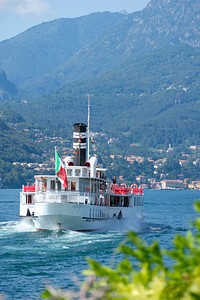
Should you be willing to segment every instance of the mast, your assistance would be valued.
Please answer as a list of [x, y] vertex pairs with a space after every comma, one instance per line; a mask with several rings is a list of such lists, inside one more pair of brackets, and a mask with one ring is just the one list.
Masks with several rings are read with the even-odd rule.
[[88, 122], [87, 127], [87, 161], [89, 161], [90, 155], [90, 107], [91, 109], [90, 102], [91, 94], [86, 94], [88, 98], [88, 119], [87, 124]]

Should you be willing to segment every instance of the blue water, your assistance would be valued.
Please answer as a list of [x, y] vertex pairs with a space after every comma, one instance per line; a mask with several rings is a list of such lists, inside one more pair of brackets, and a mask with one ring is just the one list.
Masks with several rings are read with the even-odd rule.
[[[58, 288], [73, 289], [77, 288], [77, 281], [83, 280], [84, 278], [81, 272], [88, 267], [86, 259], [89, 256], [106, 265], [110, 265], [112, 261], [118, 259], [114, 251], [126, 235], [122, 233], [109, 232], [104, 234], [100, 233], [55, 232], [37, 231], [20, 220], [18, 216], [19, 206], [19, 190], [0, 190], [0, 294], [4, 294], [8, 300], [14, 299], [40, 299], [41, 292], [46, 285], [50, 284]], [[145, 193], [144, 218], [143, 229], [139, 234], [142, 239], [149, 244], [154, 240], [158, 240], [161, 246], [165, 248], [170, 248], [173, 235], [177, 233], [184, 234], [187, 230], [191, 228], [191, 223], [196, 215], [193, 208], [193, 202], [200, 199], [200, 191], [163, 191], [147, 190]]]

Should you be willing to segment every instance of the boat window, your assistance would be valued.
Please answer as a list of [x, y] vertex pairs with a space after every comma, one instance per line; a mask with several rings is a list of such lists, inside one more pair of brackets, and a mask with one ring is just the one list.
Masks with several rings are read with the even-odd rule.
[[110, 198], [110, 206], [114, 206], [114, 197], [112, 195]]
[[129, 207], [129, 198], [128, 197], [124, 197], [124, 207]]
[[85, 178], [87, 175], [87, 170], [85, 169], [82, 170], [82, 174]]
[[26, 204], [31, 204], [32, 202], [32, 195], [26, 195]]
[[68, 176], [72, 176], [72, 169], [67, 169], [67, 174]]
[[89, 187], [90, 183], [89, 180], [88, 180], [84, 178], [85, 179], [81, 178], [79, 180], [79, 190], [82, 192], [90, 192], [90, 185]]
[[59, 180], [57, 183], [57, 189], [60, 190], [61, 190], [61, 182]]
[[121, 202], [121, 197], [115, 196], [111, 196], [110, 202], [110, 206], [121, 206], [122, 200]]
[[104, 182], [100, 184], [100, 190], [105, 191], [106, 191], [106, 189], [107, 187], [105, 182]]
[[72, 191], [76, 190], [76, 183], [77, 182], [73, 181], [71, 183], [71, 189]]
[[94, 182], [92, 182], [91, 186], [91, 190], [92, 192], [96, 192], [96, 186]]
[[105, 200], [105, 206], [109, 206], [109, 199], [106, 195]]
[[42, 189], [44, 192], [47, 188], [47, 182], [46, 181], [42, 181]]
[[80, 176], [80, 169], [76, 169], [75, 172], [75, 176]]
[[50, 189], [55, 190], [55, 180], [51, 180], [50, 183]]

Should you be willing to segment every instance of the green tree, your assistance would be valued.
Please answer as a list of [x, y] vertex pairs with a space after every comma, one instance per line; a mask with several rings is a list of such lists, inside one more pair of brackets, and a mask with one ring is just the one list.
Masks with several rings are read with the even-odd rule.
[[182, 171], [181, 167], [179, 163], [178, 159], [171, 157], [170, 156], [167, 160], [159, 170], [161, 172], [167, 174], [167, 178], [172, 179], [177, 179], [177, 177]]
[[[150, 245], [146, 245], [138, 235], [132, 232], [128, 233], [126, 241], [121, 244], [117, 250], [117, 253], [123, 254], [123, 259], [117, 264], [115, 268], [104, 266], [92, 259], [88, 259], [90, 269], [83, 272], [87, 277], [81, 288], [80, 292], [76, 293], [71, 292], [59, 291], [52, 288], [46, 289], [42, 295], [43, 299], [59, 300], [72, 299], [96, 299], [115, 300], [119, 299], [127, 300], [131, 299], [144, 300], [200, 300], [200, 218], [198, 217], [194, 223], [194, 232], [188, 231], [185, 236], [180, 235], [176, 235], [173, 242], [173, 246], [171, 250], [161, 249], [157, 240]], [[196, 203], [195, 208], [200, 213], [200, 203]], [[170, 267], [166, 262], [166, 258], [170, 258]]]

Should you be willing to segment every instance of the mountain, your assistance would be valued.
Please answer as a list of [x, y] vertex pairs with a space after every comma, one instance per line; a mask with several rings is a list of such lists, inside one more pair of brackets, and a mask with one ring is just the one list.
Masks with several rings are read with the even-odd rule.
[[[131, 14], [100, 40], [98, 42], [91, 45], [90, 49], [84, 49], [72, 57], [66, 63], [57, 73], [55, 73], [53, 78], [56, 78], [56, 82], [66, 80], [74, 80], [95, 77], [124, 62], [128, 58], [141, 56], [156, 49], [179, 43], [188, 44], [194, 47], [200, 47], [200, 25], [199, 21], [200, 7], [200, 3], [198, 0], [166, 1], [155, 0], [157, 1], [150, 1], [148, 6], [142, 11]], [[41, 82], [45, 86], [45, 80]], [[52, 78], [50, 74], [47, 79]]]
[[16, 160], [23, 162], [24, 160], [29, 162], [33, 160], [36, 154], [39, 156], [37, 158], [38, 160], [41, 153], [33, 144], [31, 135], [28, 128], [33, 128], [32, 124], [25, 121], [25, 120], [22, 116], [7, 105], [1, 106], [0, 111], [0, 141], [1, 139], [0, 148], [0, 161], [4, 160], [8, 162], [12, 162]]
[[[142, 11], [127, 15], [116, 13], [98, 13], [75, 19], [61, 19], [39, 25], [0, 45], [0, 54], [4, 46], [9, 45], [7, 53], [12, 50], [10, 46], [15, 44], [16, 61], [22, 62], [21, 50], [29, 52], [32, 47], [35, 55], [28, 62], [30, 77], [24, 67], [13, 76], [17, 76], [21, 87], [29, 87], [29, 93], [27, 97], [27, 103], [13, 103], [13, 108], [25, 118], [40, 125], [58, 129], [61, 125], [69, 129], [69, 123], [86, 118], [87, 113], [86, 98], [87, 92], [94, 94], [93, 101], [93, 118], [94, 130], [101, 131], [107, 131], [109, 135], [114, 135], [118, 136], [122, 133], [131, 140], [154, 146], [172, 144], [194, 143], [199, 141], [197, 129], [199, 125], [198, 104], [198, 97], [200, 53], [199, 17], [200, 13], [200, 2], [196, 0], [169, 1], [153, 0]], [[40, 92], [40, 96], [31, 97], [36, 90]], [[44, 60], [46, 49], [50, 50]], [[13, 58], [11, 66], [16, 66]], [[46, 92], [46, 97], [42, 96], [42, 92]]]
[[28, 30], [20, 34], [13, 38], [4, 41], [0, 43], [0, 65], [6, 72], [11, 80], [20, 86], [25, 86], [28, 82], [31, 86], [37, 80], [43, 76], [49, 74], [55, 70], [72, 56], [95, 40], [100, 39], [102, 35], [103, 35], [122, 20], [125, 16], [119, 13], [113, 13], [105, 12], [103, 13], [96, 13], [86, 16], [73, 19], [69, 19], [63, 18], [48, 22], [43, 23]]
[[149, 2], [148, 6], [142, 11], [131, 14], [106, 35], [96, 43], [96, 42], [91, 45], [90, 49], [84, 49], [72, 57], [56, 75], [62, 82], [62, 77], [68, 80], [73, 80], [82, 79], [86, 76], [94, 77], [122, 63], [128, 58], [139, 56], [159, 48], [171, 45], [175, 45], [180, 42], [195, 47], [200, 47], [200, 23], [199, 19], [200, 9], [200, 3], [198, 0], [166, 1], [155, 0]]
[[71, 19], [59, 19], [51, 22], [47, 22], [34, 27], [12, 39], [0, 43], [0, 65], [7, 73], [10, 79], [22, 88], [29, 90], [30, 93], [51, 93], [61, 86], [71, 81], [81, 81], [87, 79], [99, 77], [123, 63], [129, 58], [138, 57], [142, 56], [151, 51], [180, 43], [200, 48], [200, 23], [199, 19], [200, 9], [200, 4], [199, 0], [153, 0], [148, 3], [146, 8], [141, 11], [128, 15], [107, 12], [94, 14], [79, 18]]
[[18, 91], [15, 85], [7, 79], [7, 77], [6, 73], [2, 70], [0, 68], [0, 101], [8, 99], [13, 97], [17, 95]]
[[38, 123], [43, 126], [47, 123], [49, 128], [56, 130], [60, 128], [69, 128], [69, 124], [76, 122], [87, 122], [87, 100], [86, 95], [89, 91], [93, 96], [91, 97], [92, 109], [91, 122], [92, 130], [105, 132], [110, 136], [115, 136], [120, 141], [118, 146], [122, 147], [125, 138], [129, 144], [138, 142], [150, 147], [167, 146], [171, 143], [173, 146], [186, 143], [195, 144], [200, 144], [200, 138], [198, 129], [200, 125], [200, 101], [199, 96], [200, 74], [199, 68], [200, 62], [200, 49], [185, 45], [180, 44], [175, 46], [170, 46], [164, 49], [158, 49], [150, 53], [138, 58], [130, 59], [118, 67], [114, 70], [99, 78], [82, 82], [76, 82], [70, 83], [61, 89], [56, 93], [30, 101], [27, 106], [20, 103], [15, 103], [15, 109], [34, 123]]

